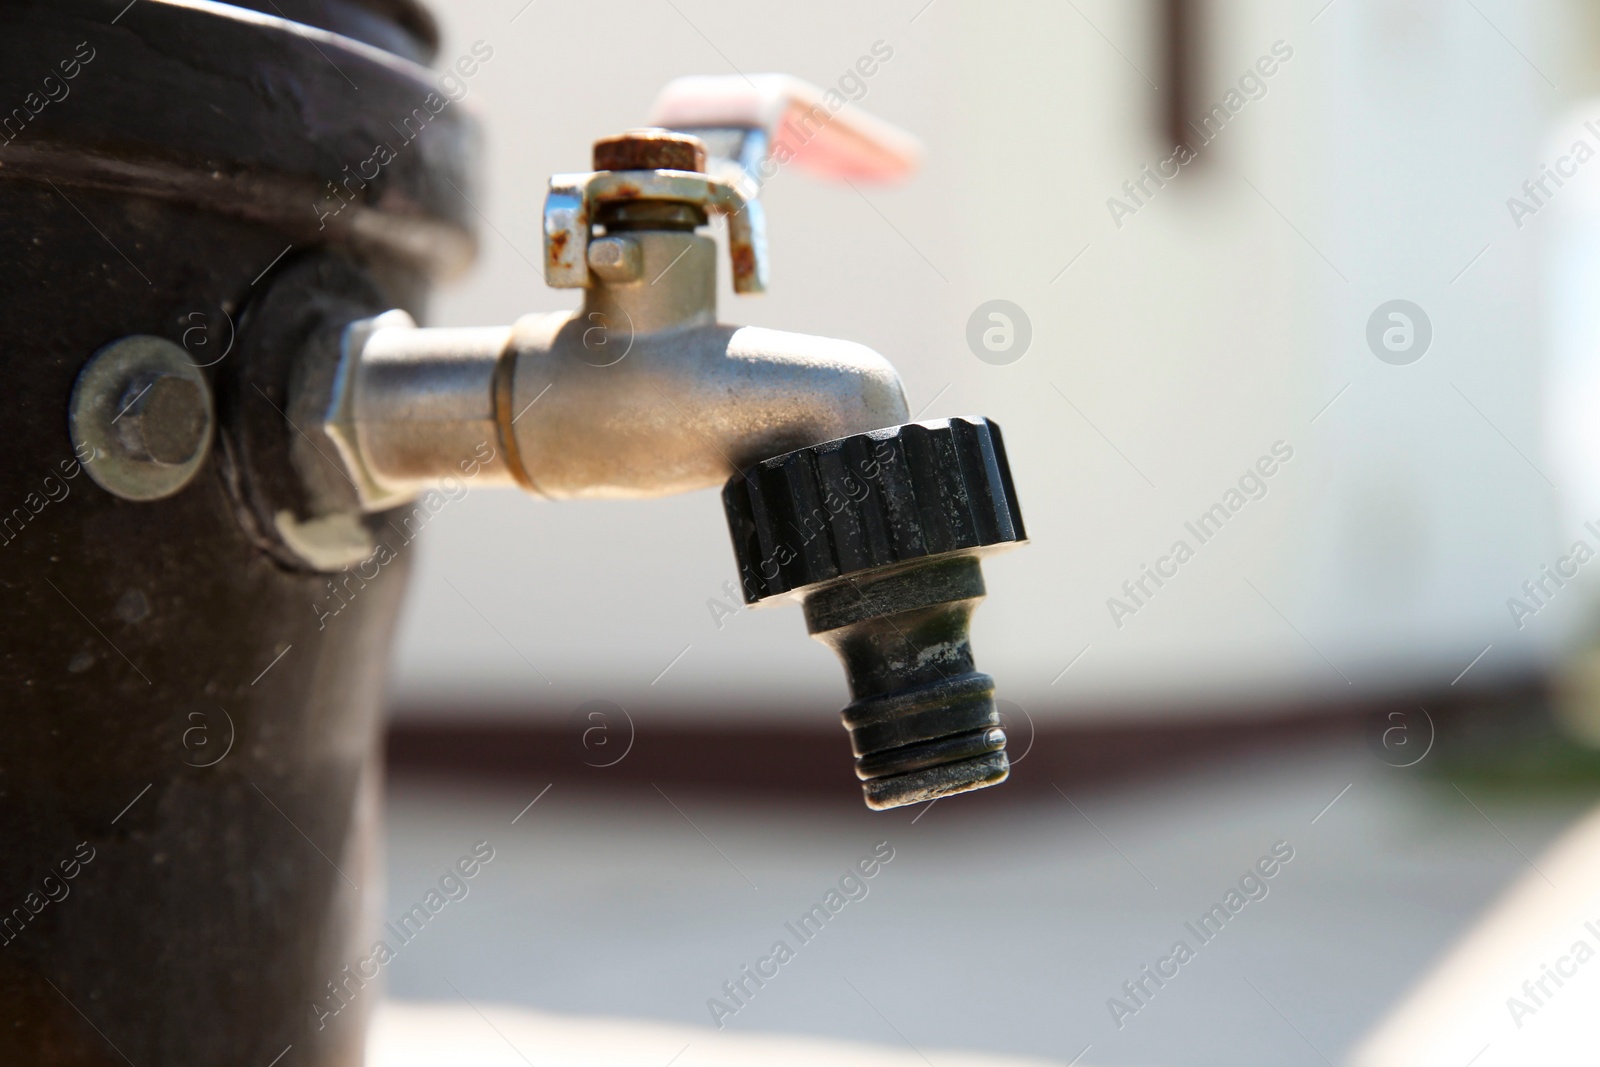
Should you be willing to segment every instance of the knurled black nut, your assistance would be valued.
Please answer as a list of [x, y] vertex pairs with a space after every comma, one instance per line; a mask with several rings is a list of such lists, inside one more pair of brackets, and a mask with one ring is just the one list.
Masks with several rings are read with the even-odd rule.
[[983, 417], [959, 417], [890, 427], [811, 446], [763, 461], [731, 479], [724, 487], [723, 500], [747, 604], [847, 575], [942, 554], [1022, 542], [1026, 535], [999, 426]]

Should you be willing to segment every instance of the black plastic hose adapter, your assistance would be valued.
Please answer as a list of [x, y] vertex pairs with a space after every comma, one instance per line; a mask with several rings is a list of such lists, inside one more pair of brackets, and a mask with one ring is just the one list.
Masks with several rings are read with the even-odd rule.
[[846, 667], [853, 700], [841, 714], [850, 735], [867, 804], [876, 810], [898, 807], [999, 783], [1010, 773], [990, 676], [975, 670], [969, 638], [970, 614], [985, 594], [979, 557], [1027, 540], [998, 425], [982, 417], [960, 417], [885, 428], [804, 448], [761, 462], [726, 483], [723, 498], [747, 604], [794, 596], [803, 602], [810, 633], [834, 649]]

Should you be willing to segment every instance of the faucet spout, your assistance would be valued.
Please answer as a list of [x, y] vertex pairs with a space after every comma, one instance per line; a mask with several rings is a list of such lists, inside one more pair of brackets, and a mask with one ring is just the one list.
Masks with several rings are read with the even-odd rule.
[[642, 335], [612, 335], [597, 343], [600, 327], [578, 315], [526, 317], [513, 329], [507, 402], [499, 403], [501, 433], [511, 465], [528, 490], [553, 498], [654, 497], [721, 485], [731, 475], [760, 460], [804, 446], [906, 421], [907, 407], [899, 375], [885, 358], [865, 346], [845, 341], [759, 328], [711, 324]]

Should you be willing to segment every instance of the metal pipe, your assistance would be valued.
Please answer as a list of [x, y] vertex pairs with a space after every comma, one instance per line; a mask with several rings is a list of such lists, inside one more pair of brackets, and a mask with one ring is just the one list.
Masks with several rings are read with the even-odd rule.
[[579, 312], [526, 315], [510, 328], [418, 329], [408, 316], [391, 314], [350, 326], [328, 423], [369, 508], [389, 506], [453, 476], [486, 440], [496, 447], [483, 475], [552, 498], [653, 497], [715, 486], [754, 462], [804, 446], [907, 421], [908, 410], [900, 377], [887, 359], [863, 345], [836, 339], [715, 323], [715, 244], [708, 238], [687, 232], [644, 231], [594, 242], [590, 258], [608, 242], [627, 242], [614, 259], [633, 263], [629, 277], [591, 287]]

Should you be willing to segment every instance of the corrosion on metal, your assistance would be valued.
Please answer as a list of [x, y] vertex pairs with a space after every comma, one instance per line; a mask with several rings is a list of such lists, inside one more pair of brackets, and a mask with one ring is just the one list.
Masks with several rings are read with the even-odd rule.
[[576, 175], [553, 176], [544, 214], [547, 283], [554, 287], [590, 287], [593, 283], [586, 260], [591, 222], [608, 205], [646, 201], [685, 205], [723, 216], [727, 222], [733, 290], [740, 294], [756, 294], [766, 290], [767, 260], [760, 203], [733, 183], [683, 169], [648, 171], [605, 171]]
[[627, 131], [619, 135], [597, 141], [593, 147], [593, 166], [596, 171], [673, 170], [704, 173], [707, 160], [706, 146], [698, 137], [660, 128], [644, 128]]

